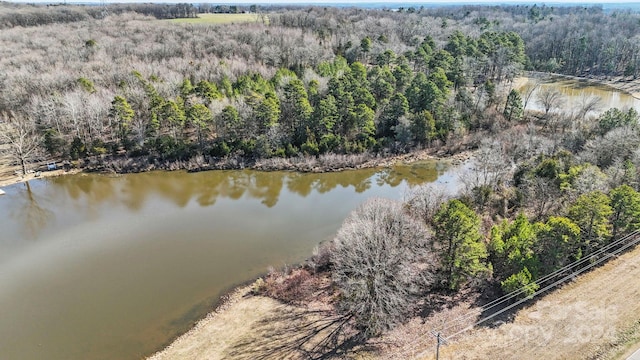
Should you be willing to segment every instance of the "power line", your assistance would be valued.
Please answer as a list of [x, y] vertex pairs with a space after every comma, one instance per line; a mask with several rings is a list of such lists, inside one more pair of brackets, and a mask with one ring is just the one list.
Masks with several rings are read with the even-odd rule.
[[437, 340], [436, 353], [436, 360], [439, 360], [439, 354], [440, 346], [447, 343], [446, 339], [445, 339], [442, 337], [440, 332], [437, 332], [433, 331], [430, 333], [435, 336]]
[[[530, 296], [520, 300], [513, 304], [500, 310], [493, 314], [484, 318], [469, 326], [444, 339], [448, 340], [464, 332], [465, 332], [482, 323], [493, 318], [498, 315], [515, 307], [548, 290], [562, 283], [572, 277], [578, 275], [599, 264], [607, 259], [607, 257], [603, 257], [599, 259], [579, 270], [575, 274], [570, 274], [555, 282], [537, 291]], [[616, 255], [640, 242], [640, 236], [632, 241], [618, 249], [614, 251], [614, 255]]]
[[[588, 256], [582, 258], [536, 280], [537, 285], [541, 285], [564, 272], [593, 259], [593, 257], [598, 256], [603, 253], [634, 236], [640, 235], [640, 230], [637, 230], [595, 251]], [[493, 308], [513, 299], [527, 290], [527, 286], [524, 286], [507, 294], [484, 305], [479, 309], [481, 313]], [[475, 316], [477, 312], [473, 311], [461, 316], [451, 321], [453, 323], [444, 328], [437, 331], [443, 333], [452, 328], [460, 321]]]
[[[446, 344], [448, 340], [514, 307], [519, 305], [575, 276], [580, 274], [597, 265], [612, 256], [617, 255], [627, 249], [640, 243], [640, 229], [639, 229], [602, 247], [595, 251], [587, 257], [582, 258], [567, 265], [537, 280], [541, 284], [576, 266], [588, 261], [592, 261], [594, 257], [602, 254], [610, 249], [615, 247], [632, 237], [636, 237], [634, 240], [615, 250], [607, 256], [603, 256], [587, 266], [574, 273], [570, 274], [527, 297], [491, 315], [486, 317], [446, 338], [442, 336], [442, 331], [431, 330], [431, 333], [437, 338], [436, 353], [436, 358], [439, 358], [439, 349], [441, 344]], [[526, 286], [523, 287], [492, 301], [481, 307], [481, 313], [496, 306], [514, 298], [526, 290]], [[476, 315], [475, 311], [461, 316], [453, 320], [454, 323]], [[454, 325], [450, 325], [444, 329], [451, 329]]]
[[[539, 341], [535, 342], [534, 346], [528, 346], [527, 352], [522, 353], [522, 358], [528, 358], [524, 355], [531, 353], [544, 346], [548, 346], [558, 340], [556, 336], [551, 336], [548, 342]], [[636, 265], [640, 262], [640, 258], [636, 257], [632, 257], [634, 258], [627, 259], [618, 266], [629, 265]], [[628, 284], [621, 283], [616, 286], [607, 288], [607, 291], [614, 294], [618, 292], [621, 287], [628, 287]], [[612, 272], [604, 275], [607, 279], [612, 276], [618, 276]], [[564, 331], [567, 326], [567, 322], [564, 322], [561, 327], [560, 331]]]

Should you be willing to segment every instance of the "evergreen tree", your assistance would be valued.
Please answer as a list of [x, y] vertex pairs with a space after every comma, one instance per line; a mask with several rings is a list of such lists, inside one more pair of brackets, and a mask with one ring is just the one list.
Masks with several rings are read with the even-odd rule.
[[525, 287], [524, 295], [528, 296], [537, 290], [538, 286], [534, 281], [538, 276], [538, 260], [535, 252], [536, 248], [536, 228], [528, 220], [524, 214], [519, 214], [513, 222], [505, 220], [499, 225], [493, 226], [491, 230], [490, 249], [490, 258], [493, 265], [494, 274], [499, 278], [505, 279], [501, 282], [503, 292], [508, 293], [521, 287]]
[[204, 100], [205, 104], [209, 104], [213, 100], [221, 98], [222, 96], [218, 90], [218, 89], [214, 83], [209, 82], [205, 80], [200, 80], [202, 81], [198, 82], [194, 90], [196, 94]]
[[191, 79], [185, 78], [182, 83], [180, 87], [180, 91], [182, 98], [186, 98], [193, 93], [194, 89], [194, 88], [190, 80]]
[[172, 130], [174, 139], [178, 139], [178, 130], [183, 129], [186, 120], [186, 116], [181, 99], [178, 98], [174, 101], [170, 100], [165, 102], [161, 109], [159, 114], [159, 118], [163, 120], [160, 122], [168, 125]]
[[568, 217], [580, 227], [582, 236], [583, 250], [590, 252], [611, 237], [611, 224], [609, 219], [613, 212], [610, 199], [607, 195], [599, 191], [594, 191], [589, 193], [581, 195], [569, 209]]
[[233, 106], [229, 105], [224, 108], [221, 113], [217, 116], [216, 120], [216, 124], [217, 136], [223, 140], [235, 140], [239, 135], [238, 131], [240, 127], [240, 118], [237, 109]]
[[628, 185], [622, 185], [610, 191], [611, 205], [613, 212], [611, 217], [612, 229], [612, 237], [615, 237], [640, 229], [640, 194]]
[[126, 139], [129, 131], [131, 122], [135, 114], [132, 108], [125, 98], [122, 96], [116, 95], [114, 99], [111, 104], [110, 116], [114, 119], [117, 125], [118, 129], [117, 133], [122, 144], [126, 144]]
[[281, 113], [279, 100], [274, 92], [267, 92], [263, 98], [259, 102], [254, 110], [254, 115], [258, 124], [259, 130], [264, 131], [276, 125], [277, 124]]
[[204, 105], [198, 103], [189, 108], [187, 114], [187, 118], [188, 122], [192, 124], [196, 129], [198, 141], [201, 150], [202, 152], [203, 146], [203, 134], [205, 133], [213, 119], [210, 110]]
[[411, 116], [411, 130], [414, 140], [418, 143], [423, 145], [427, 144], [436, 137], [436, 126], [435, 121], [432, 115], [429, 111], [425, 110]]
[[538, 256], [541, 276], [547, 274], [551, 273], [561, 268], [570, 262], [578, 260], [582, 257], [580, 246], [580, 227], [566, 217], [560, 217], [552, 216], [544, 223], [537, 223], [536, 226], [537, 240], [538, 238], [536, 252]]
[[487, 257], [487, 250], [480, 233], [480, 220], [474, 211], [458, 200], [452, 200], [443, 204], [434, 216], [435, 244], [440, 259], [444, 285], [452, 289], [457, 289], [468, 279], [478, 276], [489, 271], [485, 261]]
[[314, 125], [312, 128], [316, 134], [321, 135], [327, 134], [332, 132], [337, 121], [338, 115], [338, 110], [335, 98], [331, 95], [329, 95], [321, 100], [316, 108], [312, 117], [314, 120]]
[[307, 92], [301, 80], [296, 78], [291, 80], [283, 87], [283, 93], [280, 105], [281, 109], [280, 122], [292, 142], [300, 144], [306, 130], [306, 126], [313, 109], [309, 102]]
[[506, 103], [503, 114], [507, 121], [515, 120], [517, 121], [521, 119], [524, 114], [524, 111], [520, 94], [513, 88], [508, 95]]
[[402, 93], [395, 93], [381, 115], [378, 126], [378, 134], [380, 137], [395, 138], [395, 128], [398, 124], [399, 119], [407, 113], [409, 109], [407, 98]]

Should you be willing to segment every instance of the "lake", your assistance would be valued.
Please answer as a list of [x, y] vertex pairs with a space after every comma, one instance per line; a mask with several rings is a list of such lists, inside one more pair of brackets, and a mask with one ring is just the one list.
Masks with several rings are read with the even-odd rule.
[[587, 101], [591, 98], [596, 97], [600, 99], [599, 104], [591, 114], [598, 114], [603, 112], [610, 108], [628, 109], [632, 107], [640, 111], [640, 100], [635, 98], [629, 94], [605, 85], [601, 85], [587, 81], [555, 76], [551, 76], [544, 79], [522, 78], [521, 85], [518, 89], [523, 96], [523, 100], [529, 89], [534, 89], [526, 106], [526, 110], [545, 111], [544, 107], [536, 99], [538, 93], [542, 90], [548, 88], [556, 89], [561, 95], [563, 100], [563, 104], [560, 109], [566, 113], [578, 112], [583, 102]]
[[210, 311], [223, 294], [234, 286], [265, 273], [269, 266], [280, 267], [301, 262], [310, 255], [316, 245], [331, 238], [349, 212], [370, 197], [402, 198], [408, 187], [429, 182], [437, 182], [454, 189], [457, 182], [455, 171], [444, 162], [422, 162], [411, 165], [320, 174], [308, 174], [288, 172], [214, 171], [197, 173], [175, 172], [155, 172], [117, 176], [82, 174], [37, 180], [4, 188], [6, 195], [0, 196], [0, 352], [2, 360], [59, 359], [140, 359], [163, 347]]

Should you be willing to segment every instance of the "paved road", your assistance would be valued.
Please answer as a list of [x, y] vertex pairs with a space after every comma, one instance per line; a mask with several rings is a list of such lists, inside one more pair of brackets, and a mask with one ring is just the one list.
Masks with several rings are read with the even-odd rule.
[[640, 349], [639, 349], [636, 351], [631, 355], [626, 359], [628, 360], [640, 360]]

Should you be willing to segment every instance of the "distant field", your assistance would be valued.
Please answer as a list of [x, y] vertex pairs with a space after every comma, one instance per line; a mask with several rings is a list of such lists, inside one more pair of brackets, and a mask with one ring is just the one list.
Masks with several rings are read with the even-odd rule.
[[198, 18], [188, 18], [172, 19], [167, 21], [178, 23], [203, 24], [221, 24], [240, 23], [257, 22], [261, 20], [258, 14], [198, 14]]

